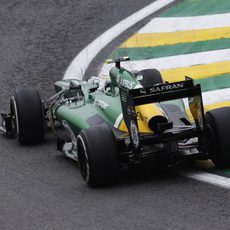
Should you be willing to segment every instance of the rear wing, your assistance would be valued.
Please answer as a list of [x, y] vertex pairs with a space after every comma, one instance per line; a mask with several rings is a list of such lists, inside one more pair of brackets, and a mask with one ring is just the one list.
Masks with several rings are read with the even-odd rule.
[[174, 82], [172, 83], [158, 84], [150, 87], [134, 89], [128, 89], [120, 85], [120, 96], [123, 114], [124, 120], [126, 125], [129, 132], [131, 142], [133, 149], [133, 151], [137, 153], [140, 149], [140, 145], [139, 132], [136, 113], [135, 106], [152, 103], [174, 100], [177, 99], [188, 98], [189, 108], [192, 115], [194, 119], [196, 124], [197, 130], [204, 130], [204, 111], [201, 93], [201, 88], [200, 84], [194, 85], [194, 80], [186, 76], [185, 81]]

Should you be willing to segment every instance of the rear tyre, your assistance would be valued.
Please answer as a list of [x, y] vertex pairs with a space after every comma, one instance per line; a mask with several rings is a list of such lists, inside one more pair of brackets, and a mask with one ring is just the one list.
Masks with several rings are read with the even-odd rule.
[[163, 79], [162, 78], [161, 73], [156, 69], [144, 69], [146, 70], [142, 70], [138, 72], [138, 75], [142, 75], [143, 77], [143, 79], [138, 81], [140, 81], [140, 82], [143, 86], [144, 87], [148, 87], [152, 86], [156, 84], [164, 83]]
[[81, 131], [77, 138], [78, 152], [78, 159], [80, 171], [84, 180], [88, 186], [93, 187], [104, 186], [110, 184], [114, 182], [118, 179], [120, 172], [119, 158], [118, 153], [118, 149], [116, 141], [114, 135], [112, 131], [107, 125], [101, 125], [88, 128]]
[[11, 104], [11, 112], [13, 120], [13, 126], [18, 140], [20, 144], [27, 145], [37, 144], [42, 142], [44, 138], [44, 119], [43, 108], [40, 96], [37, 90], [32, 88], [25, 88], [21, 89], [15, 90], [12, 96], [10, 104]]
[[230, 167], [230, 118], [229, 120], [230, 114], [230, 107], [225, 107], [217, 109], [210, 111], [208, 111], [205, 116], [206, 121], [207, 135], [206, 140], [207, 138], [207, 144], [208, 152], [210, 153], [213, 163], [219, 168], [223, 168]]

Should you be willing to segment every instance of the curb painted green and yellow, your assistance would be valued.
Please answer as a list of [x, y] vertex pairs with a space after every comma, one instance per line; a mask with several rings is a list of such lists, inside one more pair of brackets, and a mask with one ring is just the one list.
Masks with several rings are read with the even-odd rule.
[[[190, 65], [189, 61], [181, 68], [178, 62], [178, 67], [168, 68], [159, 68], [165, 80], [172, 81], [181, 80], [186, 76], [190, 76], [195, 79], [196, 83], [200, 83], [202, 87], [203, 92], [205, 92], [204, 97], [209, 96], [206, 100], [205, 109], [207, 110], [223, 106], [230, 106], [230, 1], [206, 0], [182, 0], [175, 6], [162, 13], [158, 18], [154, 18], [152, 21], [122, 44], [111, 54], [111, 58], [119, 56], [129, 56], [133, 61], [129, 66], [133, 69], [137, 63], [142, 61], [157, 63], [154, 61], [170, 57], [175, 57], [175, 61], [181, 55], [189, 56], [190, 55], [199, 55], [205, 52], [210, 52], [210, 59], [212, 59], [212, 55], [216, 55], [214, 51], [226, 51], [223, 57], [223, 61], [205, 63], [205, 59], [195, 65]], [[162, 28], [160, 24], [157, 26], [154, 20], [170, 22], [171, 21], [179, 21], [176, 27], [180, 27], [180, 22], [185, 29], [173, 31], [173, 24], [169, 30]], [[209, 104], [209, 98], [212, 93], [218, 98], [214, 104], [212, 99]], [[209, 20], [209, 28], [204, 24], [204, 19]], [[205, 25], [199, 25], [195, 19], [200, 18], [200, 23]], [[217, 17], [219, 20], [214, 20], [213, 25], [211, 20]], [[183, 21], [188, 21], [187, 25], [183, 25]], [[149, 66], [149, 68], [158, 68], [158, 66]], [[151, 29], [151, 24], [155, 27]], [[225, 90], [229, 88], [229, 92]], [[197, 27], [198, 29], [193, 29]], [[221, 23], [222, 16], [223, 18]]]

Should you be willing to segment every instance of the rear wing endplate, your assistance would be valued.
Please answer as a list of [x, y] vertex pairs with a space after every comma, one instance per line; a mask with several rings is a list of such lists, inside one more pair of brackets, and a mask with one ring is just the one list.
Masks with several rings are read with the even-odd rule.
[[192, 115], [196, 123], [197, 129], [203, 129], [204, 125], [204, 111], [201, 93], [201, 88], [199, 84], [195, 85], [192, 78], [186, 77], [184, 81], [175, 82], [171, 83], [159, 84], [149, 87], [144, 88], [132, 89], [131, 90], [124, 87], [120, 86], [120, 96], [123, 114], [124, 120], [126, 125], [129, 132], [131, 142], [132, 146], [134, 152], [138, 154], [141, 147], [140, 141], [140, 137], [139, 132], [136, 113], [135, 106], [152, 103], [167, 101], [185, 98], [188, 98], [189, 106]]

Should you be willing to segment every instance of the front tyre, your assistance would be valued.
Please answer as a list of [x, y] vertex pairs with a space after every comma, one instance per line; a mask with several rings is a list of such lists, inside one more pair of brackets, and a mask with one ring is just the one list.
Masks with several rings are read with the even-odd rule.
[[210, 155], [213, 162], [216, 166], [218, 168], [225, 168], [230, 167], [230, 118], [229, 120], [230, 114], [230, 107], [222, 107], [224, 108], [220, 108], [209, 111], [205, 114], [206, 123], [207, 137], [206, 135], [208, 150]]
[[77, 138], [78, 152], [78, 159], [80, 171], [84, 180], [88, 186], [93, 187], [102, 186], [107, 185], [114, 182], [118, 179], [120, 173], [120, 169], [118, 151], [116, 140], [112, 131], [107, 125], [101, 125], [88, 128], [81, 131]]
[[27, 145], [37, 144], [42, 142], [44, 138], [44, 118], [43, 107], [40, 96], [37, 90], [32, 88], [24, 88], [22, 89], [15, 90], [11, 98], [10, 104], [11, 106], [11, 113], [13, 122], [13, 126], [18, 140], [20, 144]]

